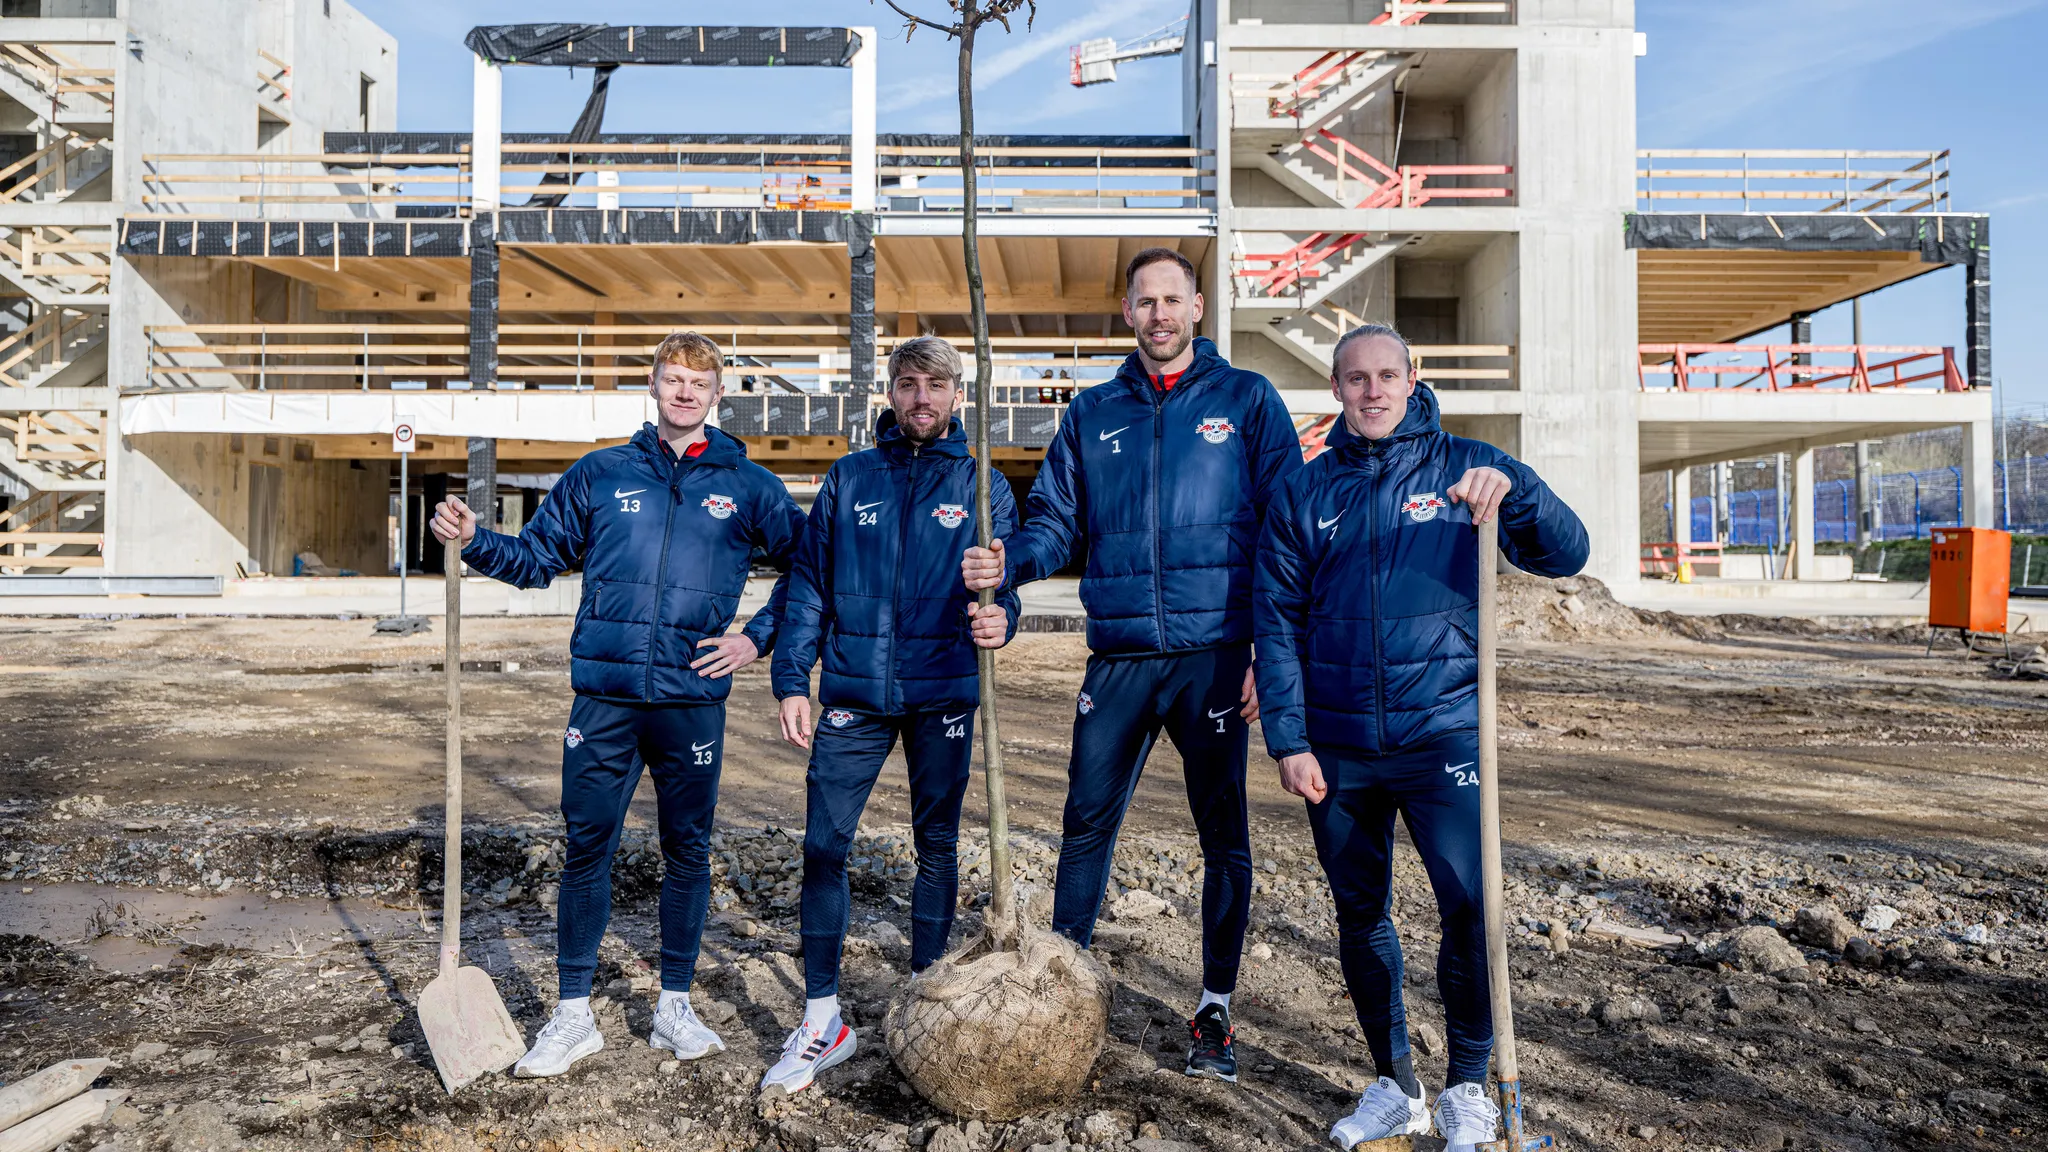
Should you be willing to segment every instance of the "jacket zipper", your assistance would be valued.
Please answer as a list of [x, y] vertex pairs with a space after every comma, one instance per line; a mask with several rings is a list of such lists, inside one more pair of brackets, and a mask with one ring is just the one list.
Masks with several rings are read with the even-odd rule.
[[897, 575], [892, 584], [892, 608], [884, 673], [884, 691], [882, 702], [885, 712], [894, 708], [899, 687], [897, 680], [895, 655], [900, 624], [901, 584], [907, 566], [902, 551], [908, 541], [911, 524], [911, 511], [916, 501], [916, 481], [921, 458], [921, 448], [913, 442], [907, 473], [906, 489], [899, 518]]
[[1386, 753], [1385, 739], [1386, 703], [1381, 637], [1382, 627], [1379, 569], [1380, 538], [1377, 514], [1378, 503], [1377, 482], [1381, 459], [1379, 443], [1368, 444], [1366, 467], [1367, 472], [1368, 558], [1373, 567], [1368, 577], [1371, 606], [1372, 657], [1374, 672], [1375, 714], [1375, 747], [1382, 754]]
[[1169, 651], [1163, 600], [1163, 547], [1160, 509], [1161, 491], [1161, 460], [1163, 440], [1163, 419], [1164, 397], [1160, 388], [1148, 376], [1146, 383], [1153, 408], [1154, 439], [1150, 462], [1151, 476], [1150, 509], [1155, 557], [1153, 570], [1155, 621], [1160, 653]]
[[[643, 700], [651, 704], [655, 699], [652, 687], [652, 677], [662, 624], [662, 591], [666, 586], [666, 571], [668, 566], [669, 548], [674, 514], [680, 503], [678, 491], [682, 464], [680, 460], [670, 460], [670, 505], [666, 513], [654, 595], [654, 604], [649, 636], [649, 649], [646, 660], [643, 685]], [[667, 458], [667, 448], [657, 448], [663, 456]]]

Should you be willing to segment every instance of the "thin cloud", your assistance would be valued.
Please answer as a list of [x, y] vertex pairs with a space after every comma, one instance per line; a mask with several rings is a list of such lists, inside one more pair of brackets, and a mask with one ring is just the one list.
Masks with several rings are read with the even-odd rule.
[[[1034, 31], [974, 65], [976, 89], [991, 86], [1056, 53], [1063, 53], [1079, 40], [1133, 23], [1133, 5], [1116, 0], [1105, 0], [1089, 12], [1052, 28]], [[956, 94], [955, 76], [949, 72], [924, 76], [888, 87], [879, 97], [878, 110], [891, 113], [916, 108], [940, 98], [952, 99]], [[1138, 8], [1178, 9], [1178, 3], [1156, 3]]]

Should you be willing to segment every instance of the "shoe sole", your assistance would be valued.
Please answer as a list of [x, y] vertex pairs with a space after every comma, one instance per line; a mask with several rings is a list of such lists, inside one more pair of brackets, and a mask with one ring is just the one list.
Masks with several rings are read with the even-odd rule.
[[1184, 1075], [1190, 1078], [1203, 1079], [1210, 1079], [1233, 1084], [1238, 1083], [1238, 1076], [1234, 1073], [1228, 1075], [1209, 1070], [1190, 1068], [1184, 1068]]
[[793, 1095], [811, 1086], [820, 1073], [845, 1061], [854, 1055], [857, 1044], [857, 1035], [849, 1028], [844, 1042], [823, 1054], [809, 1066], [807, 1074], [798, 1082], [782, 1081], [769, 1084], [765, 1079], [760, 1090], [765, 1093], [779, 1089], [785, 1095]]
[[703, 1058], [709, 1055], [726, 1050], [722, 1040], [715, 1038], [706, 1046], [700, 1050], [686, 1052], [674, 1042], [664, 1042], [650, 1034], [649, 1045], [653, 1049], [671, 1052], [680, 1060], [689, 1061]]
[[591, 1036], [571, 1049], [558, 1064], [541, 1067], [535, 1067], [522, 1062], [515, 1065], [513, 1072], [514, 1078], [547, 1078], [564, 1074], [579, 1060], [603, 1049], [604, 1045], [602, 1034], [593, 1032]]

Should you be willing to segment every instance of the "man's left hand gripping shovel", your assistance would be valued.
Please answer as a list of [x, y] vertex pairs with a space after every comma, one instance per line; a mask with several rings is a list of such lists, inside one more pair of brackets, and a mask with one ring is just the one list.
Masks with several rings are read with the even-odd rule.
[[1482, 837], [1482, 874], [1495, 1067], [1505, 1137], [1477, 1145], [1478, 1152], [1529, 1152], [1555, 1146], [1552, 1136], [1526, 1136], [1513, 1021], [1505, 922], [1498, 773], [1496, 672], [1498, 520], [1477, 526], [1478, 582], [1478, 653], [1479, 754]]
[[445, 671], [447, 690], [446, 791], [443, 936], [438, 975], [421, 993], [417, 1004], [421, 1025], [446, 1090], [452, 1094], [478, 1077], [510, 1067], [526, 1051], [523, 1039], [488, 974], [476, 966], [460, 966], [462, 875], [460, 616], [461, 544], [452, 540], [445, 545], [446, 623]]

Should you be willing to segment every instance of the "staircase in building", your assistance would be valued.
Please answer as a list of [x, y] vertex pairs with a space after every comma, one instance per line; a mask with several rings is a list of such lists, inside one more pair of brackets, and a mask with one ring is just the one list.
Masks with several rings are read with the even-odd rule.
[[57, 571], [101, 565], [107, 483], [106, 456], [111, 397], [107, 388], [107, 330], [106, 313], [16, 300], [0, 318], [0, 437], [0, 566], [5, 571]]

